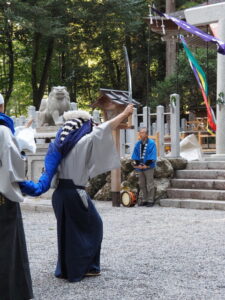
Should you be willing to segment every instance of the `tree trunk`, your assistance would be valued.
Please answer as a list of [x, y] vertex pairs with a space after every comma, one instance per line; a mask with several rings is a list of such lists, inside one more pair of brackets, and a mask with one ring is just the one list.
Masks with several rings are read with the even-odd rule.
[[[177, 59], [176, 55], [177, 51], [176, 52], [177, 46], [176, 41], [172, 40], [168, 40], [167, 42], [166, 40], [166, 77], [168, 77], [175, 73], [176, 71], [176, 59]], [[166, 0], [166, 13], [168, 14], [175, 11], [175, 0]], [[166, 106], [166, 112], [170, 112], [170, 108], [168, 104]], [[166, 115], [166, 122], [169, 123], [169, 115]]]
[[174, 12], [175, 10], [175, 0], [166, 0], [166, 12], [167, 14], [171, 12]]
[[64, 49], [61, 53], [61, 69], [60, 67], [61, 71], [61, 80], [63, 84], [65, 84], [66, 76], [66, 57]]
[[136, 53], [134, 54], [135, 60], [136, 61], [132, 63], [132, 74], [133, 98], [138, 100], [144, 105], [148, 104], [147, 103], [147, 91], [146, 74], [148, 66], [148, 65], [146, 61], [147, 55], [146, 56], [147, 51], [146, 44], [142, 42], [147, 39], [146, 38], [146, 34], [144, 24], [140, 29], [138, 35], [137, 33], [135, 44], [139, 45], [138, 49], [136, 49]]
[[115, 68], [116, 72], [116, 76], [117, 86], [119, 89], [121, 86], [121, 69], [118, 64], [117, 61], [114, 61]]
[[51, 62], [53, 54], [54, 48], [54, 38], [50, 38], [48, 44], [44, 66], [42, 73], [41, 79], [40, 81], [40, 85], [38, 91], [38, 103], [40, 106], [40, 103], [43, 97], [47, 84], [49, 71], [50, 71]]
[[7, 73], [8, 79], [8, 85], [5, 94], [5, 105], [6, 107], [13, 90], [14, 78], [14, 54], [12, 40], [13, 30], [12, 26], [8, 24], [8, 20], [5, 21], [7, 22], [6, 29], [6, 36], [7, 52], [8, 60], [9, 58], [8, 65], [8, 75]]
[[74, 78], [73, 78], [71, 86], [70, 98], [71, 102], [77, 102], [77, 81], [76, 77]]
[[104, 52], [105, 54], [106, 60], [105, 64], [108, 71], [109, 76], [111, 83], [112, 87], [114, 88], [118, 88], [116, 80], [114, 66], [113, 59], [112, 59], [110, 51], [107, 45], [103, 45]]
[[[172, 40], [170, 40], [166, 42], [166, 77], [167, 77], [173, 74], [176, 70], [176, 42]], [[175, 11], [175, 0], [166, 0], [166, 13], [168, 14]]]
[[31, 71], [31, 76], [33, 96], [33, 103], [37, 110], [39, 108], [38, 93], [38, 88], [37, 69], [38, 63], [40, 44], [41, 36], [39, 33], [35, 33], [34, 35], [33, 46], [33, 51]]
[[37, 110], [38, 108], [39, 110], [40, 103], [43, 97], [47, 84], [49, 71], [54, 48], [54, 39], [52, 38], [49, 39], [46, 53], [45, 62], [41, 74], [40, 78], [40, 82], [38, 82], [37, 70], [39, 54], [40, 50], [41, 35], [39, 33], [35, 33], [34, 38], [34, 50], [32, 60], [32, 79], [33, 99], [33, 103]]

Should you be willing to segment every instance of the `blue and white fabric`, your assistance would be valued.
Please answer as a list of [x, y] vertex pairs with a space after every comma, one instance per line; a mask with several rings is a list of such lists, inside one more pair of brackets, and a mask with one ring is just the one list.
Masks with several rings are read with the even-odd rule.
[[[148, 139], [145, 145], [143, 152], [143, 154], [141, 150], [142, 142], [141, 140], [136, 143], [132, 156], [132, 160], [135, 160], [140, 162], [141, 163], [146, 164], [147, 161], [152, 161], [149, 166], [149, 168], [153, 168], [155, 167], [155, 163], [157, 158], [157, 152], [155, 143], [152, 139]], [[142, 171], [143, 170], [137, 169], [135, 170], [140, 171]], [[144, 170], [147, 170], [148, 168], [147, 169]]]
[[8, 116], [3, 113], [0, 113], [0, 124], [1, 124], [8, 127], [14, 135], [14, 132], [15, 134], [14, 124], [13, 120]]
[[59, 165], [62, 159], [65, 158], [70, 151], [82, 137], [92, 131], [92, 120], [88, 120], [86, 121], [81, 118], [76, 119], [68, 120], [64, 123], [63, 128], [60, 128], [56, 135], [55, 141], [50, 144], [47, 153], [45, 157], [45, 169], [37, 184], [32, 181], [25, 181], [20, 183], [21, 191], [25, 194], [32, 196], [38, 196], [45, 192], [50, 188], [51, 182], [53, 178], [57, 171]]

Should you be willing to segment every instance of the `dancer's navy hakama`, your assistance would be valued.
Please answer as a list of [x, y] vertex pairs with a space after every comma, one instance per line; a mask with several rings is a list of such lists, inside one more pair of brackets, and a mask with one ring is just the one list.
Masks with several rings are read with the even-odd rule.
[[79, 189], [84, 189], [89, 179], [95, 176], [120, 166], [120, 158], [115, 148], [111, 132], [111, 127], [107, 121], [94, 129], [91, 133], [84, 136], [79, 141], [60, 164], [58, 175], [60, 179], [58, 186], [53, 195], [53, 206], [57, 220], [58, 248], [58, 260], [55, 275], [58, 277], [67, 279], [72, 282], [80, 281], [87, 272], [100, 272], [100, 252], [103, 232], [103, 228], [101, 219], [89, 196], [87, 194], [87, 204], [78, 193]]
[[71, 282], [80, 281], [88, 271], [93, 271], [100, 272], [100, 251], [103, 233], [103, 228], [102, 221], [90, 198], [88, 196], [88, 208], [86, 208], [81, 199], [72, 180], [65, 180], [61, 179], [58, 186], [53, 195], [53, 206], [57, 221], [58, 245], [58, 260], [55, 275], [56, 277], [68, 279]]
[[0, 300], [27, 300], [33, 298], [32, 285], [30, 272], [27, 252], [24, 232], [20, 206], [20, 204], [9, 200], [0, 195], [0, 268]]

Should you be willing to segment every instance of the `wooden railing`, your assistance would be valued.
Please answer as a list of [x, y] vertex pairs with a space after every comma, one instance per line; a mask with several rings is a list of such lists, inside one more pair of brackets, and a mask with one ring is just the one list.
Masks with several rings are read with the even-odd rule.
[[[216, 150], [216, 146], [214, 142], [214, 144], [208, 142], [209, 138], [211, 139], [215, 139], [216, 137], [216, 135], [215, 134], [211, 135], [207, 133], [198, 132], [198, 139], [199, 143], [201, 146], [203, 152], [214, 152]], [[203, 139], [207, 139], [207, 144], [203, 143]], [[208, 146], [207, 148], [203, 145], [207, 145]]]

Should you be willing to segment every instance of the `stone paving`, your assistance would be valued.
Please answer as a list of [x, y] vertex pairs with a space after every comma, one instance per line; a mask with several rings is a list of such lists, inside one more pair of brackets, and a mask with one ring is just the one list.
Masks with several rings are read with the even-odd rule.
[[53, 212], [50, 207], [49, 202], [45, 202], [46, 207], [39, 210], [33, 206], [23, 206], [23, 215], [34, 289], [35, 299], [42, 300], [83, 300], [87, 299], [104, 300], [182, 300], [201, 300], [206, 299], [219, 300], [225, 299], [225, 215], [223, 211], [194, 210], [171, 208], [163, 208], [156, 205], [152, 208], [138, 207], [129, 208], [121, 207], [112, 207], [111, 202], [97, 202], [96, 205], [103, 219], [104, 225], [104, 236], [101, 260], [102, 276], [94, 278], [86, 278], [78, 283], [69, 283], [65, 280], [57, 279], [53, 276], [56, 260], [56, 224]]

